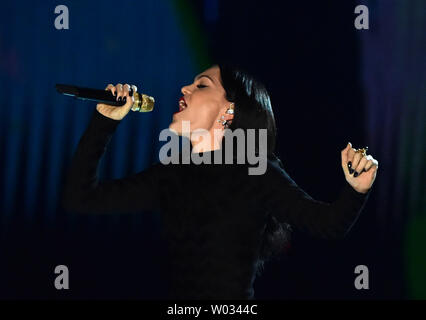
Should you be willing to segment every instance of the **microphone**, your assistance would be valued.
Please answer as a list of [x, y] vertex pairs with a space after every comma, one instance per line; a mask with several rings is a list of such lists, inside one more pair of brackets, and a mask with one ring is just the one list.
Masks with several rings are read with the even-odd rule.
[[[56, 84], [56, 89], [59, 93], [70, 96], [74, 97], [81, 100], [88, 100], [109, 105], [118, 107], [122, 106], [126, 103], [126, 99], [121, 101], [117, 101], [110, 90], [104, 90], [81, 87], [71, 85], [61, 84]], [[134, 102], [131, 109], [132, 111], [141, 112], [148, 112], [152, 111], [154, 106], [155, 100], [154, 98], [145, 94], [141, 94], [137, 92], [130, 88], [129, 95], [134, 97]]]

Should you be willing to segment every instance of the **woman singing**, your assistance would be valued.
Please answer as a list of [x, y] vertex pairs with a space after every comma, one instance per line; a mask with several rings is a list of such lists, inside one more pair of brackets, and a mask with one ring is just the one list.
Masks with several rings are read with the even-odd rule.
[[[172, 276], [170, 298], [181, 299], [254, 299], [253, 283], [263, 262], [284, 247], [292, 227], [322, 238], [337, 238], [345, 235], [357, 219], [368, 197], [377, 172], [378, 162], [363, 150], [355, 150], [350, 143], [341, 151], [341, 164], [346, 181], [336, 201], [328, 203], [313, 199], [296, 184], [285, 171], [281, 162], [274, 154], [276, 133], [275, 121], [268, 93], [262, 84], [243, 72], [223, 65], [215, 65], [197, 76], [193, 82], [181, 89], [183, 95], [179, 103], [179, 112], [175, 113], [169, 128], [178, 135], [184, 135], [183, 125], [186, 120], [190, 125], [189, 140], [191, 144], [191, 154], [214, 159], [219, 151], [221, 156], [228, 151], [224, 132], [237, 130], [262, 129], [267, 133], [266, 169], [263, 174], [248, 175], [249, 163], [205, 163], [197, 164], [193, 162], [164, 164], [160, 161], [140, 172], [121, 179], [99, 182], [97, 172], [99, 162], [115, 129], [132, 107], [132, 98], [129, 94], [130, 86], [118, 84], [106, 87], [119, 99], [126, 99], [126, 104], [121, 107], [98, 104], [74, 154], [64, 191], [63, 205], [70, 211], [92, 213], [135, 213], [147, 211], [160, 212], [171, 256]], [[245, 151], [254, 148], [255, 154], [261, 154], [261, 147], [246, 144]]]

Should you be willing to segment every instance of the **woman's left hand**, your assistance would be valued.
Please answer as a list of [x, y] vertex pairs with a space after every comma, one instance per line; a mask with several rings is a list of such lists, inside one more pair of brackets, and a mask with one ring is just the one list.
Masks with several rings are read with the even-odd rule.
[[371, 187], [375, 180], [378, 168], [378, 161], [370, 155], [363, 156], [362, 154], [358, 152], [353, 147], [349, 142], [345, 149], [341, 151], [342, 166], [345, 176], [347, 182], [358, 192], [363, 193], [367, 193]]

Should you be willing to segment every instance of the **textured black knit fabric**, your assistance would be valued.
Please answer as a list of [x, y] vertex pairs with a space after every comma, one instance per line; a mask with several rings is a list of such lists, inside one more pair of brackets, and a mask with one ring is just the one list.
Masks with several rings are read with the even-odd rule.
[[[200, 299], [254, 299], [253, 284], [255, 277], [260, 249], [267, 220], [272, 213], [278, 221], [322, 238], [335, 238], [344, 236], [359, 216], [371, 190], [366, 194], [357, 193], [346, 181], [336, 201], [328, 203], [315, 200], [300, 188], [296, 184], [276, 161], [268, 160], [267, 172], [262, 175], [248, 175], [248, 164], [174, 164], [164, 165], [159, 161], [147, 169], [124, 178], [105, 181], [98, 181], [98, 165], [119, 122], [106, 117], [95, 110], [89, 124], [78, 144], [65, 184], [62, 203], [67, 210], [85, 213], [138, 213], [147, 211], [160, 212], [170, 250], [172, 275], [171, 298]], [[214, 155], [216, 151], [197, 154], [201, 156]]]

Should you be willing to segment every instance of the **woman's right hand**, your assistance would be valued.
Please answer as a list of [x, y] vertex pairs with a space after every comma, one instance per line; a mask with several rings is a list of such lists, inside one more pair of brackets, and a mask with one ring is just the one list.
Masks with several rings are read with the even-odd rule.
[[129, 91], [131, 87], [133, 87], [133, 92], [136, 92], [137, 88], [135, 86], [131, 86], [128, 84], [123, 85], [119, 83], [115, 86], [109, 83], [105, 90], [110, 90], [115, 97], [117, 101], [120, 97], [122, 99], [126, 98], [126, 104], [120, 107], [113, 106], [104, 104], [101, 103], [97, 104], [96, 108], [98, 112], [105, 116], [114, 120], [122, 120], [129, 112], [132, 107], [134, 100], [134, 94], [131, 96], [129, 96]]

